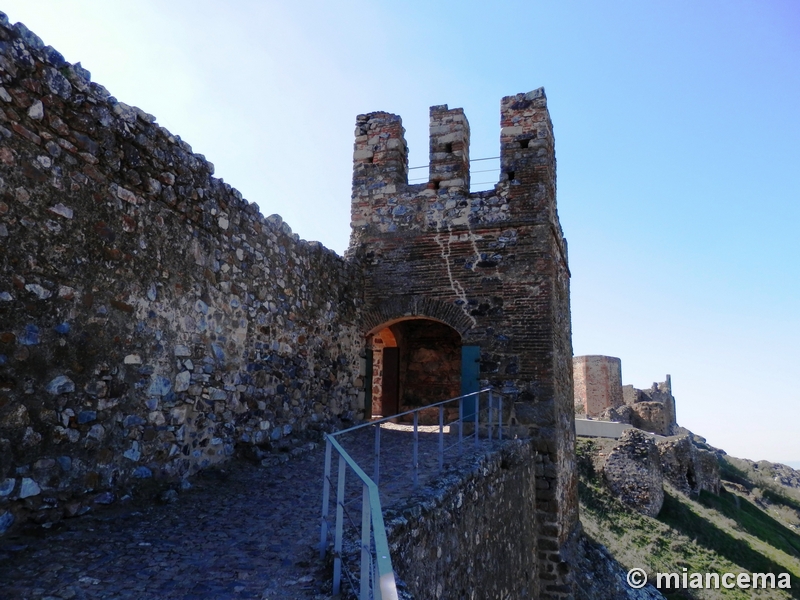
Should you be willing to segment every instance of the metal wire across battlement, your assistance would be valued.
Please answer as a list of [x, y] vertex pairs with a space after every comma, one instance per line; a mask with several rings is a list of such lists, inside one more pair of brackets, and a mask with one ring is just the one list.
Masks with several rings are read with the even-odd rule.
[[[319, 548], [321, 559], [329, 550], [329, 533], [333, 530], [333, 594], [340, 594], [343, 574], [354, 596], [362, 600], [397, 600], [398, 594], [383, 517], [379, 487], [381, 479], [381, 432], [390, 429], [404, 429], [411, 434], [411, 458], [408, 471], [409, 483], [416, 489], [420, 484], [420, 432], [436, 435], [436, 458], [439, 473], [443, 470], [447, 453], [462, 455], [470, 440], [475, 448], [479, 447], [482, 432], [489, 442], [494, 438], [502, 440], [503, 395], [491, 387], [475, 392], [362, 424], [325, 436], [326, 441], [320, 541]], [[362, 462], [372, 454], [373, 474], [371, 479], [340, 442], [343, 436], [370, 428], [374, 428], [374, 445], [371, 453], [362, 453]], [[360, 572], [356, 574], [346, 558], [345, 554], [360, 554]], [[420, 415], [430, 416], [431, 412], [438, 412], [438, 425], [420, 425]], [[331, 488], [335, 485], [337, 491], [335, 505], [335, 522], [331, 523]], [[332, 476], [332, 458], [334, 449], [339, 455], [337, 476]], [[346, 485], [346, 477], [348, 466], [357, 477], [355, 485]], [[359, 496], [361, 500], [360, 533], [357, 518], [350, 510], [356, 508]], [[447, 414], [454, 411], [457, 405], [458, 415], [455, 420], [447, 420]], [[357, 547], [350, 541], [351, 537], [361, 539]], [[396, 423], [409, 420], [412, 424], [400, 426]], [[344, 531], [354, 532], [354, 536], [346, 536]], [[360, 438], [362, 447], [365, 438]]]

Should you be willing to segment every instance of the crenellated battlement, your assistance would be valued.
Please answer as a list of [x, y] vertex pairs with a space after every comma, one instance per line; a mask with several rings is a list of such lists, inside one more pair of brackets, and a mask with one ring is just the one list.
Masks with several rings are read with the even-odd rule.
[[470, 227], [496, 223], [550, 222], [559, 233], [555, 201], [555, 157], [552, 128], [543, 87], [533, 91], [502, 98], [500, 119], [500, 171], [497, 183], [489, 190], [470, 193], [470, 126], [463, 109], [439, 105], [430, 107], [430, 116], [428, 182], [409, 184], [408, 150], [401, 118], [391, 113], [375, 112], [358, 116], [356, 126], [351, 222], [353, 229], [351, 247], [370, 231], [377, 233]]
[[430, 107], [430, 152], [428, 189], [436, 190], [443, 189], [457, 193], [468, 194], [470, 185], [469, 150], [470, 138], [470, 130], [468, 121], [461, 108], [449, 109], [447, 105], [440, 105]]
[[408, 149], [404, 135], [405, 131], [402, 125], [402, 119], [396, 115], [384, 112], [375, 112], [364, 115], [359, 115], [356, 122], [354, 153], [354, 186], [371, 188], [394, 184], [408, 185]]

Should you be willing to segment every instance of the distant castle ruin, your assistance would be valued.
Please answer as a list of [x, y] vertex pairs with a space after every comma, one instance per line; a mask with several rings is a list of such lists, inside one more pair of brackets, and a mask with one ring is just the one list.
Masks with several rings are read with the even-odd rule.
[[588, 355], [573, 357], [574, 389], [574, 402], [576, 415], [586, 417], [628, 423], [637, 428], [664, 436], [676, 434], [678, 429], [676, 419], [675, 400], [672, 394], [671, 377], [667, 374], [665, 382], [653, 383], [651, 388], [644, 390], [638, 389], [631, 385], [622, 385], [621, 362], [619, 358], [597, 355]]

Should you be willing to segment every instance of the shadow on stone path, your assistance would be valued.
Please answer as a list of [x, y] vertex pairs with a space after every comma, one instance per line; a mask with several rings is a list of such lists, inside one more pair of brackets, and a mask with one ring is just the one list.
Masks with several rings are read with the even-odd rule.
[[[170, 504], [130, 504], [109, 508], [55, 524], [51, 529], [30, 530], [0, 539], [0, 598], [19, 600], [146, 599], [321, 599], [330, 597], [330, 567], [318, 555], [324, 444], [315, 444], [308, 452], [277, 465], [263, 466], [237, 459], [225, 464], [222, 469], [194, 477], [192, 488], [183, 492]], [[411, 492], [411, 432], [382, 429], [381, 493], [384, 508], [400, 501]], [[371, 477], [373, 473], [373, 427], [343, 436], [342, 443]], [[420, 434], [421, 486], [438, 476], [437, 441], [434, 434]], [[350, 471], [348, 488], [359, 496], [357, 479]], [[356, 501], [352, 509], [360, 520], [360, 503]]]

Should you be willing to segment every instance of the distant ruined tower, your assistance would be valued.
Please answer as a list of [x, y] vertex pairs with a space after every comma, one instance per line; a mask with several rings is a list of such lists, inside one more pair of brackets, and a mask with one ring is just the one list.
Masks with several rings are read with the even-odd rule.
[[462, 109], [443, 105], [430, 108], [430, 161], [428, 182], [412, 185], [408, 183], [408, 154], [401, 117], [380, 111], [356, 117], [350, 248], [347, 255], [363, 266], [365, 304], [361, 329], [368, 347], [368, 401], [374, 414], [391, 415], [414, 406], [456, 396], [462, 391], [493, 384], [514, 400], [507, 403], [506, 423], [532, 439], [538, 451], [536, 475], [540, 598], [570, 598], [570, 575], [564, 561], [565, 550], [577, 524], [577, 492], [574, 459], [574, 420], [571, 331], [567, 247], [556, 211], [556, 168], [553, 129], [542, 89], [501, 99], [500, 176], [492, 190], [470, 193], [469, 143], [470, 127]]
[[650, 389], [640, 390], [631, 385], [622, 385], [621, 362], [619, 358], [600, 355], [587, 355], [573, 357], [574, 401], [576, 416], [616, 421], [628, 423], [640, 429], [665, 436], [672, 435], [679, 429], [676, 420], [675, 400], [672, 395], [671, 378], [668, 374], [664, 382], [655, 382]]
[[605, 409], [620, 407], [623, 403], [623, 393], [621, 371], [621, 359], [614, 357], [595, 355], [573, 357], [575, 400], [576, 413], [592, 417], [598, 417]]

